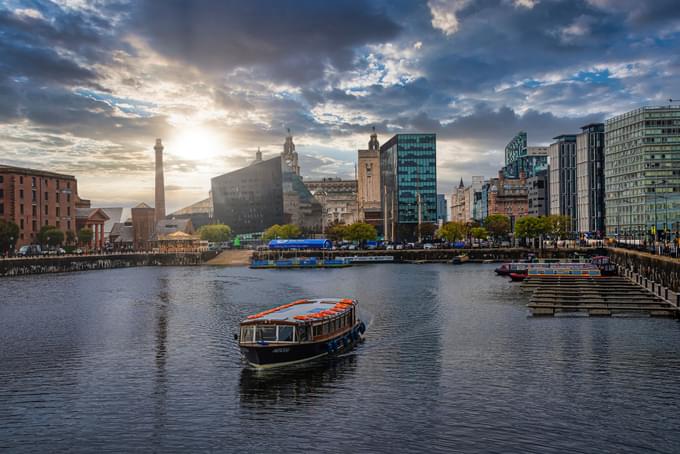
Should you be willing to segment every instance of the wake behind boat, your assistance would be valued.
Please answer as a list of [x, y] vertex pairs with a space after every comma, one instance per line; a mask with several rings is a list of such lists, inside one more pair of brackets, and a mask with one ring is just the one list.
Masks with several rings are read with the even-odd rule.
[[350, 350], [361, 340], [366, 328], [364, 323], [358, 318], [356, 311], [357, 301], [350, 299], [335, 299], [326, 298], [300, 300], [249, 316], [240, 325], [239, 345], [243, 355], [252, 366], [260, 368], [279, 366], [298, 363], [329, 355], [339, 354]]

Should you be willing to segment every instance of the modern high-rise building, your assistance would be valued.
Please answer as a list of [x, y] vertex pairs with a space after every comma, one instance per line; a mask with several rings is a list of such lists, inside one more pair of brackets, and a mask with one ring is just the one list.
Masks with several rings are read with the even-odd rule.
[[545, 216], [550, 214], [549, 205], [549, 189], [548, 170], [540, 171], [534, 176], [527, 179], [528, 203], [528, 215], [533, 216]]
[[553, 138], [556, 141], [550, 145], [549, 154], [549, 176], [550, 214], [569, 216], [572, 223], [571, 230], [576, 231], [576, 183], [576, 135], [560, 135]]
[[539, 172], [547, 169], [548, 155], [548, 147], [527, 146], [527, 133], [521, 130], [507, 145], [505, 149], [505, 166], [503, 170], [505, 178], [519, 178], [519, 174], [523, 171], [526, 177], [530, 177]]
[[582, 126], [582, 132], [576, 136], [576, 153], [577, 207], [576, 211], [577, 217], [577, 228], [579, 233], [599, 237], [604, 235], [605, 198], [604, 177], [604, 123], [594, 123]]
[[165, 195], [164, 178], [163, 155], [164, 148], [160, 139], [157, 139], [154, 147], [155, 155], [155, 210], [156, 222], [165, 218]]
[[437, 194], [437, 222], [443, 224], [448, 223], [448, 209], [445, 194]]
[[640, 108], [607, 120], [605, 128], [605, 162], [606, 226], [607, 235], [623, 235], [638, 238], [648, 238], [656, 232], [668, 231], [665, 239], [677, 237], [680, 226], [680, 106], [665, 106]]
[[385, 238], [390, 241], [406, 239], [414, 239], [418, 237], [418, 225], [424, 223], [436, 223], [437, 217], [436, 134], [397, 134], [380, 147], [380, 161], [382, 196], [382, 209], [385, 228]]
[[379, 144], [374, 127], [368, 145], [368, 149], [364, 150], [358, 150], [357, 176], [358, 178], [357, 195], [359, 210], [359, 216], [362, 221], [378, 226], [382, 224], [381, 207], [380, 168]]
[[37, 236], [41, 228], [47, 225], [52, 225], [65, 232], [76, 232], [76, 210], [78, 201], [77, 188], [77, 182], [74, 176], [38, 170], [0, 165], [0, 219], [13, 222], [19, 226], [19, 238], [15, 238], [17, 247], [37, 242]]

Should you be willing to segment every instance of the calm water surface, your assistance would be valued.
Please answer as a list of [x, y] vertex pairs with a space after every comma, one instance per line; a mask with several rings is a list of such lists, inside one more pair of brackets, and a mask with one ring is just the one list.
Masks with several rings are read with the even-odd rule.
[[[526, 297], [517, 286], [493, 275], [493, 265], [374, 265], [337, 270], [277, 271], [236, 268], [141, 268], [0, 279], [0, 450], [43, 452], [67, 451], [164, 452], [178, 451], [265, 452], [476, 452], [603, 453], [680, 452], [680, 324], [664, 319], [579, 319], [527, 318]], [[322, 364], [263, 374], [244, 368], [232, 337], [240, 319], [254, 312], [303, 297], [342, 296], [358, 298], [369, 325], [366, 342], [347, 356]]]

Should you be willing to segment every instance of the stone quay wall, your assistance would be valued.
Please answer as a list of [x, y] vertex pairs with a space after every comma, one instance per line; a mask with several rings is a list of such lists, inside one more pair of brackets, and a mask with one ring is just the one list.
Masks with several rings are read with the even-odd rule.
[[668, 257], [654, 255], [647, 253], [638, 251], [619, 248], [609, 248], [609, 254], [611, 261], [618, 266], [621, 274], [627, 274], [636, 275], [645, 281], [645, 287], [647, 282], [655, 284], [676, 293], [680, 293], [680, 260]]
[[216, 252], [192, 252], [190, 253], [135, 253], [77, 256], [46, 257], [30, 258], [13, 258], [0, 260], [0, 277], [36, 274], [69, 272], [145, 266], [192, 266], [201, 265], [215, 257]]
[[451, 261], [454, 257], [464, 253], [468, 255], [471, 261], [476, 262], [486, 261], [501, 262], [525, 259], [530, 252], [541, 258], [558, 259], [568, 259], [573, 258], [577, 255], [606, 255], [606, 250], [601, 248], [540, 249], [520, 248], [476, 248], [472, 249], [433, 249], [425, 250], [421, 249], [353, 251], [349, 250], [330, 251], [326, 252], [310, 250], [306, 251], [258, 251], [253, 253], [253, 259], [267, 259], [301, 257], [318, 257], [322, 256], [331, 258], [353, 256], [394, 256], [395, 262], [411, 262], [415, 261], [438, 262]]

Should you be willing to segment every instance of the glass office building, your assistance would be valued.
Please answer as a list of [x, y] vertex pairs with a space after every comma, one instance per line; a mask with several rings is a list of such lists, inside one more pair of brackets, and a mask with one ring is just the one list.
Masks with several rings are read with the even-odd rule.
[[521, 172], [524, 172], [526, 177], [530, 177], [534, 176], [538, 173], [547, 169], [548, 161], [548, 147], [529, 147], [527, 144], [527, 132], [521, 131], [505, 146], [505, 164], [503, 171], [506, 178], [519, 178]]
[[262, 232], [271, 225], [293, 223], [305, 230], [313, 232], [321, 230], [321, 206], [304, 184], [302, 180], [288, 164], [280, 156], [266, 160], [257, 160], [250, 166], [213, 178], [211, 182], [214, 208], [214, 219], [231, 227], [235, 234]]
[[416, 238], [419, 220], [423, 223], [437, 223], [436, 134], [397, 134], [380, 147], [381, 183], [382, 193], [381, 202], [385, 227], [385, 238], [391, 241], [397, 241]]
[[557, 215], [569, 216], [571, 220], [571, 232], [576, 231], [577, 224], [576, 207], [577, 192], [576, 187], [576, 135], [562, 135], [552, 138], [557, 141], [551, 144], [549, 150], [550, 163], [549, 172], [549, 206], [550, 214]]
[[675, 239], [680, 229], [680, 106], [661, 106], [640, 108], [607, 120], [605, 126], [605, 181], [606, 229], [607, 235], [650, 241], [656, 230], [658, 239]]

